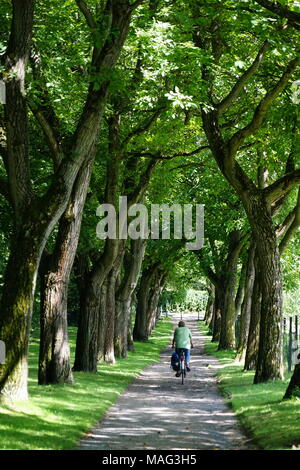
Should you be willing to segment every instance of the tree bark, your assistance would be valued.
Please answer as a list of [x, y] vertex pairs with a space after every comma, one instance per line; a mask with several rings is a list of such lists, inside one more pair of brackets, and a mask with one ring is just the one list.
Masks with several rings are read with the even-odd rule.
[[69, 383], [73, 381], [70, 362], [70, 350], [68, 340], [67, 306], [68, 286], [79, 238], [83, 210], [90, 179], [92, 165], [92, 161], [87, 165], [83, 166], [79, 173], [67, 208], [59, 224], [59, 229], [55, 247], [48, 270], [44, 275], [43, 289], [41, 293], [42, 298], [41, 307], [41, 331], [39, 365], [39, 385], [55, 383]]
[[[252, 299], [251, 306], [251, 310], [249, 330], [245, 360], [244, 370], [256, 370], [259, 342], [260, 315], [261, 311], [261, 285], [260, 281], [258, 268], [256, 259], [254, 260], [255, 270], [254, 281]], [[255, 258], [257, 256], [255, 253]]]
[[125, 258], [124, 275], [121, 284], [118, 289], [116, 295], [116, 310], [115, 333], [115, 353], [116, 357], [127, 357], [128, 335], [130, 339], [130, 331], [127, 329], [131, 320], [131, 312], [132, 296], [137, 284], [140, 273], [146, 245], [146, 241], [141, 239], [131, 241], [131, 249], [126, 260]]
[[113, 267], [108, 275], [107, 280], [106, 304], [105, 321], [104, 346], [104, 362], [109, 363], [115, 363], [114, 346], [114, 337], [115, 329], [114, 331], [115, 323], [115, 289], [117, 274], [117, 270]]
[[205, 323], [209, 326], [211, 325], [213, 315], [214, 297], [214, 291], [215, 289], [213, 284], [208, 281], [207, 285], [208, 297], [207, 304], [206, 306], [204, 319]]
[[[285, 399], [289, 399], [293, 397], [295, 397], [300, 398], [300, 363], [299, 363], [295, 365], [295, 368], [292, 376], [287, 389], [283, 398]], [[300, 359], [300, 355], [299, 353], [298, 359]]]
[[246, 273], [245, 284], [245, 289], [244, 298], [241, 311], [240, 324], [240, 330], [238, 346], [237, 351], [237, 356], [241, 361], [243, 358], [246, 350], [249, 331], [253, 290], [255, 272], [254, 269], [254, 260], [255, 246], [253, 245], [249, 248], [248, 256]]
[[220, 340], [221, 328], [221, 324], [222, 310], [224, 307], [224, 294], [225, 296], [223, 289], [215, 287], [215, 294], [214, 303], [213, 310], [214, 308], [213, 315], [212, 336], [212, 342], [219, 342]]
[[224, 297], [224, 309], [221, 316], [221, 328], [219, 345], [218, 350], [226, 349], [231, 350], [235, 348], [235, 320], [236, 316], [235, 311], [235, 291], [237, 279], [237, 267], [240, 251], [242, 247], [240, 231], [236, 230], [231, 233], [229, 239], [228, 256], [226, 262], [226, 269], [224, 277], [225, 292]]
[[103, 283], [103, 284], [99, 293], [99, 296], [101, 300], [101, 302], [99, 302], [99, 310], [98, 333], [98, 346], [97, 361], [100, 362], [104, 362], [104, 343], [106, 327], [106, 300], [107, 288], [107, 284], [106, 279]]
[[161, 270], [157, 274], [157, 276], [151, 289], [149, 298], [148, 302], [147, 323], [147, 330], [148, 338], [151, 336], [152, 332], [156, 325], [157, 313], [158, 306], [161, 293], [165, 284], [167, 275], [165, 271]]
[[[86, 285], [85, 298], [82, 303], [82, 307], [80, 310], [80, 320], [78, 326], [74, 366], [74, 370], [81, 371], [97, 372], [97, 364], [99, 353], [99, 348], [98, 341], [101, 339], [103, 347], [101, 352], [104, 360], [114, 362], [113, 346], [112, 347], [114, 330], [114, 314], [115, 276], [112, 271], [118, 255], [120, 247], [120, 240], [107, 238], [105, 243], [104, 250], [102, 254], [93, 267], [86, 279]], [[106, 173], [105, 202], [111, 204], [116, 208], [118, 191], [120, 166], [121, 155], [120, 152], [120, 115], [116, 114], [109, 119], [109, 157], [107, 162]], [[101, 313], [101, 320], [105, 328], [105, 332], [99, 332], [99, 327], [100, 315]], [[106, 289], [103, 299], [99, 295], [105, 282]], [[105, 302], [105, 309], [102, 303]]]
[[151, 332], [153, 327], [154, 313], [156, 310], [160, 294], [161, 283], [165, 274], [160, 268], [160, 263], [156, 263], [143, 271], [137, 295], [137, 302], [136, 315], [133, 333], [133, 339], [136, 341], [147, 341]]
[[260, 275], [262, 296], [259, 341], [259, 347], [256, 371], [254, 382], [257, 383], [283, 378], [282, 349], [282, 283], [279, 248], [278, 247], [275, 229], [272, 222], [272, 218], [270, 213], [262, 200], [259, 197], [251, 206], [251, 223], [256, 243], [258, 257], [257, 260], [257, 265]]
[[133, 314], [136, 309], [135, 310], [136, 302], [136, 288], [132, 295], [130, 308], [130, 312], [128, 320], [128, 327], [127, 344], [127, 350], [133, 352], [135, 349], [133, 337]]
[[[100, 295], [103, 284], [107, 279], [107, 277], [111, 270], [118, 252], [118, 240], [107, 239], [104, 251], [100, 260], [93, 269], [86, 277], [85, 283], [86, 287], [80, 310], [77, 334], [75, 360], [73, 370], [78, 371], [97, 372], [97, 363], [99, 351], [98, 341], [99, 337], [99, 320], [101, 304], [102, 300]], [[105, 313], [105, 319], [104, 323], [107, 327], [106, 321], [107, 317]]]
[[241, 310], [244, 298], [245, 290], [245, 282], [247, 266], [247, 262], [248, 261], [244, 262], [242, 266], [240, 275], [239, 284], [235, 300], [235, 304], [236, 318], [240, 317], [241, 311]]

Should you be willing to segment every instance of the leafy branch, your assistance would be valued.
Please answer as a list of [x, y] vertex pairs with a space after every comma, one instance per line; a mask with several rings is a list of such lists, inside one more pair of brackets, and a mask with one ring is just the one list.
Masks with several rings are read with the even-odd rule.
[[266, 53], [270, 46], [268, 41], [265, 41], [264, 43], [250, 67], [242, 74], [226, 97], [217, 105], [218, 113], [220, 115], [236, 100], [247, 82], [248, 82], [255, 73], [261, 63], [265, 57]]
[[294, 234], [300, 225], [300, 187], [298, 190], [297, 202], [295, 208], [288, 215], [285, 222], [286, 229], [284, 230], [284, 234], [279, 246], [280, 253], [284, 253], [283, 252], [287, 246]]
[[281, 77], [276, 83], [274, 87], [264, 96], [255, 109], [253, 117], [250, 123], [243, 128], [237, 131], [231, 138], [229, 142], [229, 150], [231, 155], [234, 156], [240, 145], [245, 139], [251, 135], [260, 128], [269, 109], [275, 99], [276, 99], [287, 84], [293, 73], [297, 67], [299, 62], [298, 58], [295, 58], [289, 62], [289, 63]]
[[295, 28], [295, 29], [300, 30], [300, 13], [291, 10], [284, 6], [278, 1], [272, 2], [274, 1], [266, 0], [255, 0], [258, 4], [266, 9], [279, 16], [282, 18], [286, 18], [289, 22], [289, 24]]

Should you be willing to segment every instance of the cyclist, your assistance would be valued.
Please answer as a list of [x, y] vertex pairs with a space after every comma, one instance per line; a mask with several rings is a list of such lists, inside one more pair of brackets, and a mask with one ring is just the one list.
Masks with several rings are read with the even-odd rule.
[[[185, 322], [181, 320], [178, 324], [178, 326], [175, 330], [172, 344], [172, 348], [176, 347], [175, 348], [176, 352], [179, 356], [183, 348], [185, 355], [186, 369], [189, 373], [190, 369], [189, 365], [190, 359], [190, 349], [193, 348], [192, 336], [191, 332], [188, 327], [185, 326]], [[180, 375], [180, 373], [176, 373], [176, 377]]]

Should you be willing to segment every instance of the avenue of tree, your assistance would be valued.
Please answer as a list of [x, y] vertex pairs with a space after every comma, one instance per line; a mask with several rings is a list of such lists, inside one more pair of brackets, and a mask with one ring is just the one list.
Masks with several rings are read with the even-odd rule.
[[[126, 357], [136, 341], [147, 341], [156, 323], [159, 308], [172, 290], [176, 300], [188, 287], [206, 291], [205, 319], [221, 349], [234, 350], [245, 369], [255, 371], [254, 383], [283, 379], [283, 314], [287, 296], [292, 296], [296, 315], [300, 276], [299, 264], [300, 184], [299, 42], [300, 14], [296, 1], [170, 0], [75, 0], [64, 1], [5, 0], [0, 4], [0, 78], [6, 85], [6, 103], [0, 105], [0, 200], [1, 204], [0, 263], [1, 285], [0, 338], [6, 344], [6, 362], [0, 365], [0, 398], [13, 400], [28, 399], [28, 348], [32, 324], [38, 322], [40, 329], [40, 342], [38, 384], [73, 383], [73, 370], [96, 373], [102, 362], [114, 363], [116, 357]], [[201, 250], [187, 251], [184, 240], [97, 239], [97, 207], [104, 202], [118, 206], [119, 196], [127, 196], [129, 204], [205, 204], [205, 244]], [[300, 364], [296, 364], [285, 398], [300, 394]], [[70, 323], [77, 325], [75, 363], [71, 364], [68, 331]]]

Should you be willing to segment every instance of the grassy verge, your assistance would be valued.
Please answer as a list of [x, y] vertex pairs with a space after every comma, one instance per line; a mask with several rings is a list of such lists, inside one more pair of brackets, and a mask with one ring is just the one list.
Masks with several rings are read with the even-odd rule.
[[206, 335], [205, 348], [206, 354], [217, 357], [223, 366], [217, 373], [221, 391], [227, 398], [232, 408], [237, 415], [242, 425], [250, 436], [251, 435], [260, 448], [268, 450], [285, 450], [295, 448], [300, 449], [300, 400], [281, 401], [289, 381], [289, 376], [283, 381], [270, 382], [265, 384], [253, 385], [254, 372], [243, 372], [241, 365], [235, 362], [234, 356], [234, 352], [222, 351], [217, 351], [217, 343], [211, 343], [211, 338], [207, 327], [201, 322], [200, 328], [203, 334]]
[[[30, 347], [30, 363], [29, 386], [30, 400], [25, 403], [16, 403], [12, 406], [0, 406], [0, 449], [44, 450], [63, 449], [71, 449], [75, 447], [82, 434], [88, 431], [99, 419], [103, 417], [108, 408], [116, 401], [118, 397], [142, 370], [148, 365], [159, 360], [160, 351], [168, 344], [172, 328], [170, 319], [163, 319], [158, 325], [149, 341], [135, 344], [135, 353], [129, 353], [129, 358], [118, 360], [114, 366], [100, 365], [98, 374], [84, 373], [75, 373], [75, 385], [37, 386], [38, 338], [33, 338]], [[70, 340], [72, 355], [74, 354], [76, 329], [70, 328]]]

